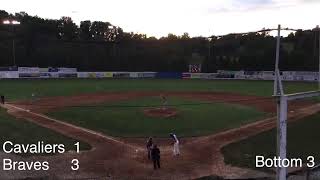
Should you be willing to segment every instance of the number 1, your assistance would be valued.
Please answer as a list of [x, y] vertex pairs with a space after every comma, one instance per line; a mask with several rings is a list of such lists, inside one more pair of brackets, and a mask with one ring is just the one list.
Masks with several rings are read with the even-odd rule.
[[76, 152], [79, 153], [80, 151], [80, 143], [78, 142], [74, 144], [76, 147]]

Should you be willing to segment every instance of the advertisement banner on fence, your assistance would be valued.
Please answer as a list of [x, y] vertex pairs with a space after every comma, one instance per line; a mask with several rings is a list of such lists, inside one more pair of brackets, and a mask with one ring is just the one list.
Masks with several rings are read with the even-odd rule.
[[192, 73], [191, 75], [191, 79], [200, 79], [201, 77], [201, 73]]
[[138, 72], [130, 72], [130, 78], [138, 78]]
[[203, 73], [200, 75], [201, 79], [213, 79], [217, 78], [217, 73]]
[[19, 73], [19, 78], [39, 78], [40, 77], [40, 73]]
[[302, 71], [299, 71], [295, 72], [295, 75], [301, 75], [306, 76], [315, 75], [316, 73], [317, 72], [312, 72]]
[[0, 79], [4, 78], [8, 78], [7, 75], [7, 73], [5, 72], [1, 72], [0, 70]]
[[106, 77], [106, 73], [104, 72], [78, 72], [77, 75], [77, 77], [82, 78], [104, 78]]
[[304, 75], [303, 78], [304, 81], [317, 81], [318, 77], [317, 76], [309, 75]]
[[88, 72], [78, 72], [77, 75], [78, 78], [88, 78]]
[[68, 73], [73, 73], [77, 72], [77, 68], [73, 68], [57, 67], [50, 67], [46, 68], [40, 68], [40, 72], [53, 72]]
[[49, 72], [49, 68], [39, 68], [39, 71], [42, 72]]
[[113, 75], [114, 78], [130, 78], [130, 73], [128, 72], [114, 72]]
[[88, 75], [89, 78], [96, 78], [96, 73], [92, 72], [89, 72]]
[[49, 67], [48, 70], [48, 72], [59, 72], [59, 69], [54, 67]]
[[167, 79], [165, 78], [172, 79], [170, 78], [174, 79], [176, 78], [177, 79], [181, 79], [182, 77], [182, 73], [180, 72], [159, 72], [157, 73], [156, 74], [156, 78], [163, 78]]
[[105, 77], [105, 73], [103, 72], [96, 72], [96, 78], [104, 78]]
[[77, 73], [60, 73], [58, 74], [59, 78], [77, 78]]
[[71, 68], [59, 67], [58, 70], [59, 72], [64, 73], [72, 73], [77, 72], [77, 68]]
[[236, 71], [232, 71], [218, 70], [217, 78], [235, 78]]
[[273, 80], [274, 78], [274, 72], [272, 71], [263, 71], [263, 79], [266, 80]]
[[[292, 80], [291, 81], [295, 79], [293, 77], [295, 76], [291, 75], [285, 74], [283, 75], [282, 76], [282, 80], [290, 80], [288, 81]], [[264, 77], [264, 79], [265, 79], [265, 78]]]
[[215, 79], [217, 77], [217, 73], [183, 73], [182, 76], [183, 79]]
[[138, 78], [155, 78], [156, 74], [156, 72], [139, 72], [138, 74]]
[[106, 78], [112, 78], [113, 77], [113, 73], [111, 72], [105, 72], [104, 75]]
[[182, 78], [185, 79], [190, 79], [191, 77], [191, 73], [182, 73]]
[[9, 78], [19, 78], [19, 75], [17, 71], [0, 71], [0, 79]]
[[14, 67], [16, 66], [12, 67], [0, 67], [0, 71], [18, 71], [18, 67]]
[[88, 72], [88, 77], [91, 78], [104, 78], [105, 77], [105, 73], [103, 72]]
[[38, 67], [18, 67], [19, 74], [20, 73], [39, 73], [40, 72], [40, 68]]
[[59, 78], [59, 73], [55, 72], [48, 72], [51, 74], [52, 78]]
[[41, 72], [40, 74], [40, 78], [52, 78], [52, 75], [48, 72]]

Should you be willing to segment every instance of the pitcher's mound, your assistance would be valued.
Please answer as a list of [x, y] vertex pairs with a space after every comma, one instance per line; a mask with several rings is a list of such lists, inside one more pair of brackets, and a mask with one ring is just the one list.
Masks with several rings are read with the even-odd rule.
[[146, 116], [154, 117], [158, 117], [167, 118], [175, 116], [179, 113], [178, 112], [175, 108], [147, 108], [149, 109], [144, 109], [143, 111]]

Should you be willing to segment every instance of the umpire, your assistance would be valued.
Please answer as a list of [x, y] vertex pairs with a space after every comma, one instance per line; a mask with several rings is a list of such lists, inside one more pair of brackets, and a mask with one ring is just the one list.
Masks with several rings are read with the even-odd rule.
[[160, 149], [156, 146], [158, 145], [154, 144], [152, 149], [151, 151], [151, 155], [153, 162], [153, 164], [155, 171], [158, 167], [160, 170]]
[[1, 101], [1, 104], [4, 104], [5, 103], [5, 99], [4, 95], [1, 95], [0, 97]]

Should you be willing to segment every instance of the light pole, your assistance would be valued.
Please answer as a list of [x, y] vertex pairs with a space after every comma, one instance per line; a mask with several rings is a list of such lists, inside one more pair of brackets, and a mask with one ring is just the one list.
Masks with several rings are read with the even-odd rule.
[[211, 46], [210, 41], [211, 43], [211, 38], [208, 38], [208, 60], [210, 60], [211, 54]]
[[318, 42], [319, 40], [318, 44], [319, 48], [318, 46], [318, 52], [319, 60], [318, 58], [319, 62], [318, 77], [318, 90], [320, 90], [320, 28], [318, 24], [316, 29], [318, 30]]
[[[20, 25], [20, 22], [15, 20], [5, 20], [4, 19], [3, 24], [8, 25], [12, 27], [12, 33], [13, 31], [14, 26], [19, 25]], [[12, 43], [12, 53], [13, 61], [13, 65], [16, 66], [16, 62], [15, 51], [15, 40], [13, 36]]]

